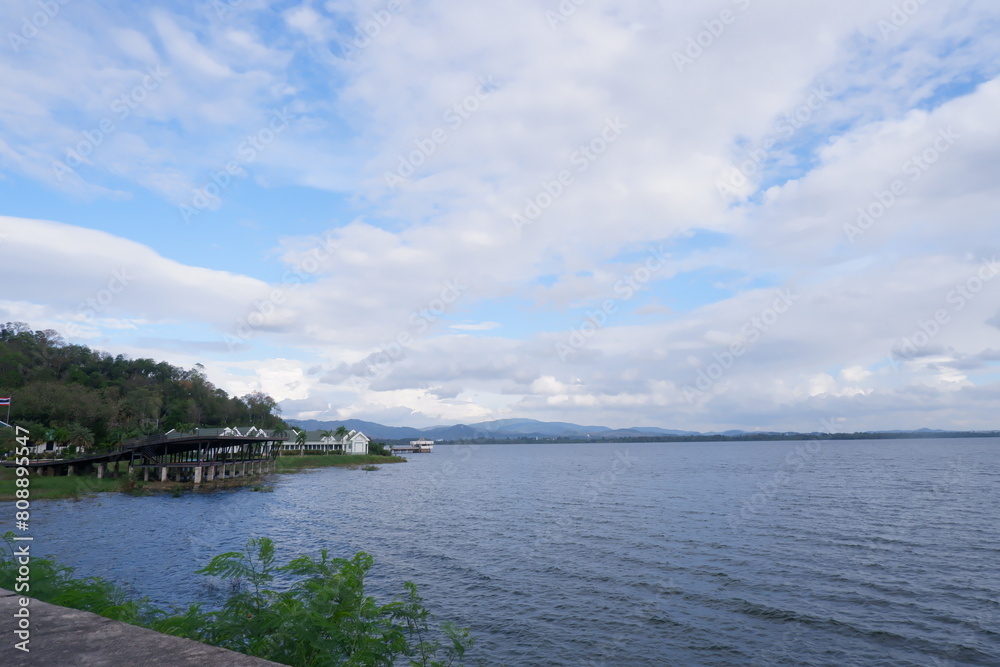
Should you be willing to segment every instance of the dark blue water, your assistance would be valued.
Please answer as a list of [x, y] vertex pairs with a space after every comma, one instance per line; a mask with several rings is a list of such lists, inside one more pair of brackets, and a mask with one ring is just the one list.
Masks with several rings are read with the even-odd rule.
[[434, 614], [470, 626], [477, 640], [476, 654], [491, 665], [1000, 665], [1000, 439], [445, 447], [375, 472], [333, 469], [277, 477], [275, 493], [227, 492], [137, 498], [119, 495], [36, 504], [32, 522], [37, 548], [79, 568], [79, 573], [115, 579], [163, 604], [218, 600], [217, 593], [193, 572], [221, 551], [239, 550], [248, 536], [272, 536], [285, 558], [326, 547], [337, 557], [368, 550], [376, 559], [373, 592], [400, 593], [402, 580], [414, 580]]

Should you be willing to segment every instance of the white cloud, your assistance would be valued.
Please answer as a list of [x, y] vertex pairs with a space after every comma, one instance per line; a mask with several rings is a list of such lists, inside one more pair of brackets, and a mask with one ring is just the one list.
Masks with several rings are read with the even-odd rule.
[[[817, 428], [821, 417], [844, 417], [844, 429], [991, 424], [986, 399], [992, 388], [999, 282], [985, 281], [971, 298], [949, 298], [993, 255], [998, 191], [993, 172], [1000, 156], [998, 38], [977, 28], [998, 17], [996, 4], [970, 1], [958, 9], [929, 3], [897, 32], [879, 29], [893, 3], [854, 0], [824, 7], [790, 2], [754, 3], [683, 72], [673, 59], [716, 13], [695, 3], [665, 8], [637, 2], [588, 1], [553, 30], [541, 1], [517, 0], [497, 6], [443, 1], [407, 5], [349, 60], [335, 46], [382, 6], [375, 2], [302, 3], [266, 30], [255, 22], [257, 6], [211, 22], [161, 9], [54, 24], [32, 58], [0, 57], [0, 163], [12, 173], [93, 199], [153, 193], [172, 205], [186, 200], [277, 107], [296, 119], [212, 208], [224, 210], [231, 198], [266, 217], [273, 201], [317, 190], [353, 193], [346, 223], [321, 207], [261, 223], [254, 235], [272, 234], [272, 253], [243, 276], [165, 258], [168, 253], [107, 234], [36, 220], [0, 219], [7, 273], [25, 278], [7, 312], [37, 324], [75, 321], [95, 341], [122, 326], [153, 327], [169, 320], [206, 328], [218, 340], [254, 315], [258, 321], [238, 352], [264, 361], [208, 359], [236, 387], [264, 386], [304, 414], [454, 420], [504, 415], [697, 428]], [[156, 61], [172, 73], [72, 176], [58, 182], [50, 167]], [[555, 347], [609, 298], [618, 309], [563, 363]], [[626, 299], [614, 287], [661, 244], [671, 253], [668, 263]], [[80, 309], [123, 267], [137, 278], [92, 318]], [[767, 322], [779, 286], [800, 297], [785, 313]], [[724, 197], [717, 186], [752, 159], [736, 197]], [[543, 211], [520, 231], [510, 218], [533, 201]], [[414, 170], [392, 189], [384, 180], [403, 160]], [[613, 142], [600, 135], [616, 117], [626, 127]], [[716, 232], [720, 243], [708, 248], [695, 232]], [[857, 232], [860, 211], [876, 211], [885, 209]], [[580, 148], [593, 142], [602, 154], [584, 159]], [[899, 354], [923, 330], [926, 342]], [[948, 321], [925, 332], [941, 310]]]

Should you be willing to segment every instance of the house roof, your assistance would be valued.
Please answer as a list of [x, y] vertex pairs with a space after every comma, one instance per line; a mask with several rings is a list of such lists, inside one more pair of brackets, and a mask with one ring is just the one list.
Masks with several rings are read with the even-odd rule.
[[[307, 441], [314, 441], [318, 442], [322, 439], [324, 430], [306, 430]], [[351, 439], [358, 435], [370, 439], [361, 432], [352, 430], [346, 435], [347, 439]], [[288, 434], [290, 440], [294, 441], [300, 430], [292, 428]], [[340, 441], [336, 436], [332, 436], [333, 440], [338, 442]]]
[[[175, 430], [168, 431], [166, 435], [169, 437], [177, 437], [194, 434], [206, 436], [219, 436], [224, 434], [228, 431], [230, 433], [238, 432], [240, 435], [245, 436], [250, 434], [257, 435], [261, 434], [270, 435], [274, 434], [275, 429], [261, 429], [255, 426], [247, 425], [242, 426], [228, 427], [200, 427], [195, 429], [193, 433], [182, 433]], [[286, 438], [294, 432], [286, 430]]]

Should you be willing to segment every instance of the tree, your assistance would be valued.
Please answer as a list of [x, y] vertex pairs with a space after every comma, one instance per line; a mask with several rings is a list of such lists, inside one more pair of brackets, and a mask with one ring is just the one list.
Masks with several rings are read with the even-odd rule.
[[280, 409], [272, 397], [260, 391], [254, 391], [242, 397], [243, 402], [247, 407], [249, 414], [251, 424], [259, 423], [257, 424], [264, 427], [268, 425], [268, 418], [280, 413]]
[[54, 442], [55, 446], [67, 445], [71, 435], [71, 431], [68, 427], [60, 426], [49, 430], [46, 435], [46, 439]]
[[[75, 578], [72, 569], [47, 558], [32, 559], [31, 594], [40, 600], [96, 613], [116, 620], [207, 643], [289, 665], [390, 667], [405, 664], [415, 667], [440, 667], [462, 664], [466, 652], [474, 643], [467, 629], [446, 621], [438, 628], [428, 627], [429, 613], [413, 582], [404, 582], [405, 593], [382, 605], [365, 590], [365, 578], [374, 564], [371, 555], [360, 551], [352, 559], [330, 558], [328, 550], [321, 550], [318, 559], [304, 554], [282, 566], [277, 562], [274, 544], [269, 538], [249, 539], [243, 552], [228, 552], [215, 557], [199, 573], [241, 583], [219, 611], [202, 612], [197, 604], [172, 615], [151, 605], [147, 599], [133, 600], [123, 589], [99, 577]], [[14, 589], [21, 566], [15, 557], [13, 531], [2, 536], [7, 548], [0, 544], [0, 588]]]
[[369, 454], [377, 456], [391, 456], [391, 450], [388, 445], [382, 442], [369, 442]]
[[304, 447], [308, 438], [306, 430], [303, 429], [296, 432], [296, 436], [295, 440], [296, 444], [300, 446], [300, 456], [304, 455]]
[[[325, 447], [330, 445], [335, 436], [335, 431], [328, 429], [320, 431], [321, 438], [326, 441], [324, 444]], [[328, 451], [325, 448], [324, 451]]]
[[83, 452], [92, 447], [95, 441], [94, 434], [87, 428], [79, 424], [73, 423], [68, 428], [68, 436], [66, 442], [74, 451]]
[[347, 445], [346, 438], [349, 434], [349, 432], [343, 424], [337, 427], [334, 433], [338, 441], [340, 441], [341, 445], [340, 453], [346, 453]]
[[117, 434], [138, 435], [188, 428], [188, 424], [220, 427], [254, 425], [264, 429], [287, 428], [279, 416], [280, 408], [273, 398], [262, 392], [252, 392], [241, 399], [232, 396], [208, 382], [203, 366], [187, 370], [148, 358], [131, 359], [122, 354], [114, 355], [79, 345], [69, 345], [54, 331], [33, 331], [26, 323], [0, 323], [0, 396], [15, 396], [11, 410], [11, 421], [17, 424], [32, 422], [41, 425], [31, 438], [41, 439], [47, 429], [76, 423], [92, 432], [94, 441], [103, 445], [117, 441]]

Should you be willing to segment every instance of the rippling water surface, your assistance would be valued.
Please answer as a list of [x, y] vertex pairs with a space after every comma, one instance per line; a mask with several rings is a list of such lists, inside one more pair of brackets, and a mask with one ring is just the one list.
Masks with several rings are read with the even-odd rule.
[[366, 550], [377, 559], [371, 589], [382, 596], [402, 591], [401, 581], [415, 580], [432, 612], [473, 628], [477, 655], [491, 665], [1000, 665], [1000, 439], [805, 442], [444, 446], [374, 472], [332, 469], [276, 477], [275, 493], [240, 491], [137, 498], [119, 495], [36, 504], [33, 519], [36, 551], [53, 555], [84, 573], [117, 580], [165, 605], [218, 600], [203, 578], [192, 573], [217, 553], [240, 549], [248, 536], [274, 537], [284, 558], [328, 547], [336, 557]]

